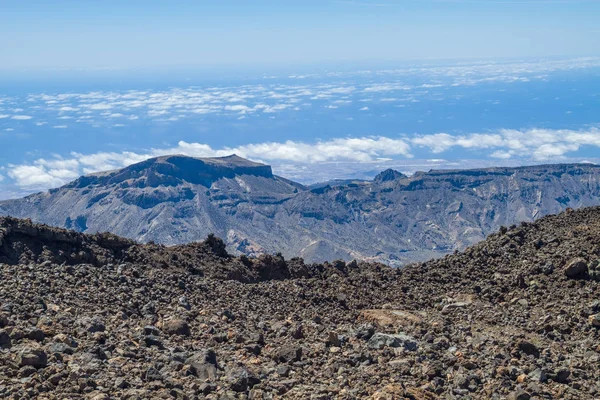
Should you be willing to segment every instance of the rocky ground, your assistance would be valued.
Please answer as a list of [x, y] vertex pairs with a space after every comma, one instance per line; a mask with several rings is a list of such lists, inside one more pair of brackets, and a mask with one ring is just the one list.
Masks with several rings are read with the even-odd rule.
[[206, 242], [174, 247], [142, 245], [109, 234], [85, 235], [10, 218], [0, 219], [0, 399], [141, 399], [156, 398], [197, 399], [333, 399], [587, 399], [600, 398], [600, 208], [589, 208], [544, 218], [537, 222], [504, 229], [466, 251], [398, 270], [377, 264], [333, 262], [314, 266], [272, 255], [256, 259], [229, 257], [221, 240], [211, 236]]

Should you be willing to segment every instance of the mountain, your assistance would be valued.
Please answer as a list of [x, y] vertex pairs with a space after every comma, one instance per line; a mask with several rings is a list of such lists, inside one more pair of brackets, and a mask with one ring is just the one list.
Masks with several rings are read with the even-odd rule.
[[356, 259], [378, 261], [398, 265], [443, 255], [476, 243], [500, 228], [565, 210], [600, 204], [600, 166], [589, 164], [565, 164], [466, 170], [434, 170], [407, 176], [393, 170], [382, 171], [373, 181], [333, 181], [323, 185], [307, 187], [275, 175], [269, 166], [235, 156], [201, 159], [182, 156], [157, 157], [119, 170], [85, 176], [65, 186], [21, 199], [0, 202], [0, 214], [23, 218], [89, 233], [107, 231], [143, 242], [152, 241], [169, 245], [201, 240], [211, 233], [224, 238], [230, 251], [252, 255], [280, 252], [287, 257], [299, 256], [311, 262], [335, 259]]
[[88, 235], [10, 218], [0, 218], [0, 399], [83, 398], [101, 400], [116, 398], [233, 399], [466, 399], [597, 399], [600, 383], [600, 300], [600, 207], [567, 212], [496, 232], [479, 244], [443, 258], [400, 268], [364, 262], [307, 264], [300, 260], [268, 255], [255, 258], [229, 256], [222, 241], [212, 236], [204, 242], [168, 247], [155, 244], [141, 244], [109, 234]]

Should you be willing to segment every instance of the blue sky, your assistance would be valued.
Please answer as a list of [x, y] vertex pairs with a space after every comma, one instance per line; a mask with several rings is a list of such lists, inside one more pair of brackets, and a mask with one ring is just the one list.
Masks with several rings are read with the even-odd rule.
[[1, 0], [0, 5], [0, 47], [3, 51], [1, 68], [157, 68], [169, 66], [213, 67], [218, 66], [262, 66], [335, 63], [376, 63], [418, 59], [429, 59], [593, 55], [600, 49], [600, 29], [597, 24], [600, 2], [593, 0], [374, 0], [305, 0], [301, 1], [243, 0], [182, 0], [178, 1], [130, 0], [81, 1], [77, 0]]
[[370, 178], [387, 167], [407, 173], [434, 168], [458, 168], [560, 162], [600, 162], [600, 29], [597, 25], [600, 1], [524, 0], [276, 1], [52, 1], [0, 1], [0, 199], [15, 197], [65, 184], [83, 174], [122, 167], [154, 156], [176, 153], [202, 157], [236, 154], [272, 165], [276, 173], [304, 183], [349, 177]]

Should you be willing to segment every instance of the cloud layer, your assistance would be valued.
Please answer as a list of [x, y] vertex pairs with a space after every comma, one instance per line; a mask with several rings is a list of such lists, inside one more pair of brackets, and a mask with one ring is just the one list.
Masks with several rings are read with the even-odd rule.
[[161, 90], [137, 90], [55, 93], [33, 93], [23, 98], [0, 97], [0, 119], [18, 124], [34, 124], [41, 127], [49, 118], [53, 127], [59, 129], [75, 128], [82, 123], [93, 127], [122, 126], [145, 120], [169, 122], [209, 115], [232, 117], [242, 119], [291, 111], [297, 111], [317, 106], [332, 110], [344, 107], [354, 110], [368, 111], [372, 109], [363, 102], [376, 102], [397, 103], [399, 108], [428, 96], [443, 97], [445, 88], [491, 83], [512, 83], [546, 79], [551, 73], [600, 67], [600, 58], [589, 58], [500, 62], [473, 62], [450, 65], [433, 64], [423, 64], [394, 69], [279, 76], [266, 76], [259, 82], [220, 87], [194, 86]]
[[306, 165], [326, 165], [333, 162], [352, 163], [372, 163], [414, 158], [414, 152], [424, 152], [432, 158], [450, 150], [458, 148], [472, 152], [475, 157], [490, 156], [500, 160], [529, 160], [533, 162], [556, 161], [585, 146], [600, 147], [600, 128], [591, 128], [584, 130], [555, 130], [543, 129], [517, 130], [503, 130], [492, 133], [476, 133], [460, 136], [453, 136], [445, 133], [407, 136], [392, 138], [379, 136], [352, 138], [340, 138], [310, 143], [295, 141], [257, 143], [233, 147], [213, 148], [206, 144], [179, 141], [177, 146], [138, 152], [102, 152], [87, 154], [72, 152], [69, 157], [41, 158], [29, 164], [7, 165], [5, 172], [19, 188], [30, 191], [41, 190], [62, 185], [84, 174], [120, 168], [152, 157], [171, 154], [181, 154], [197, 157], [218, 157], [233, 154], [274, 165], [275, 170], [300, 171]]

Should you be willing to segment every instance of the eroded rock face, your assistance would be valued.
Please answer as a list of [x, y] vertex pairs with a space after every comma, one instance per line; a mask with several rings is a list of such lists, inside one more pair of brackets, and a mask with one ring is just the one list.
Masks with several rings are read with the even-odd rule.
[[[276, 256], [254, 258], [229, 256], [220, 239], [173, 247], [141, 245], [110, 235], [89, 235], [36, 225], [23, 220], [1, 219], [0, 278], [0, 399], [54, 398], [303, 399], [506, 399], [510, 398], [593, 399], [600, 395], [600, 348], [600, 283], [594, 277], [600, 258], [600, 208], [591, 208], [544, 218], [537, 222], [503, 230], [461, 253], [400, 269], [364, 262], [311, 264]], [[588, 271], [570, 278], [562, 271], [578, 258], [588, 266]]]
[[356, 259], [381, 262], [396, 266], [441, 256], [474, 244], [501, 227], [538, 218], [572, 208], [600, 205], [600, 166], [584, 164], [545, 165], [515, 168], [494, 168], [471, 170], [434, 170], [407, 176], [392, 170], [383, 171], [371, 181], [338, 181], [307, 187], [272, 174], [271, 167], [234, 156], [202, 159], [180, 156], [165, 156], [144, 161], [119, 170], [85, 176], [60, 188], [19, 199], [0, 202], [0, 214], [23, 218], [89, 233], [110, 232], [142, 242], [153, 242], [169, 245], [187, 243], [205, 238], [211, 233], [223, 238], [230, 251], [256, 256], [262, 253], [282, 253], [286, 258], [301, 257], [310, 262]]

